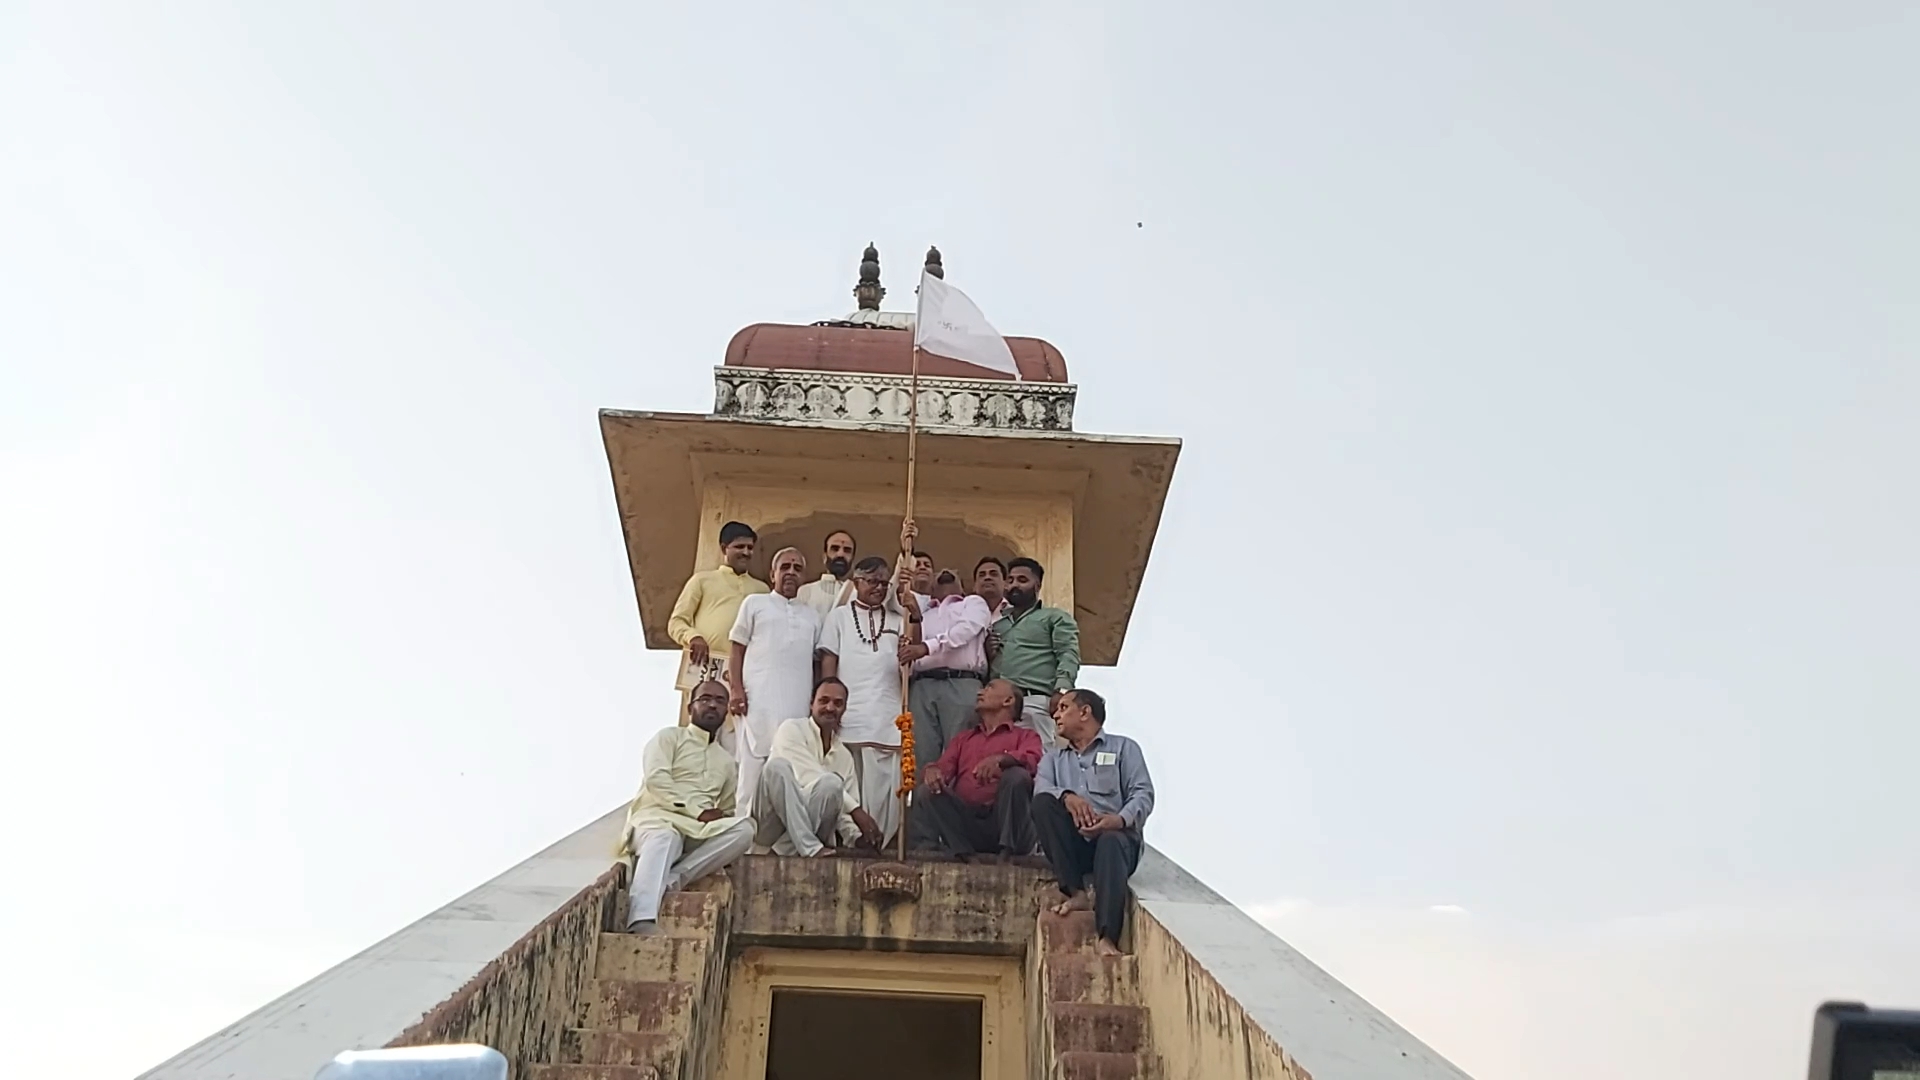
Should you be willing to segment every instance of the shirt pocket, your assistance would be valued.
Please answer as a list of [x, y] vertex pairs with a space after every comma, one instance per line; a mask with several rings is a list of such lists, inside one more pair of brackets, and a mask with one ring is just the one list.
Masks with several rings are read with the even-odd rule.
[[1090, 793], [1101, 795], [1117, 795], [1120, 789], [1119, 765], [1115, 764], [1095, 765], [1088, 770], [1088, 788]]

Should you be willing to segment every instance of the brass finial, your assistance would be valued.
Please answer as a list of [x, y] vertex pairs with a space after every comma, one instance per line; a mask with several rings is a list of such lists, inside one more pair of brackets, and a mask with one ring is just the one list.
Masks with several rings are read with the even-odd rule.
[[879, 253], [871, 241], [864, 251], [859, 273], [859, 280], [853, 292], [860, 310], [878, 311], [886, 291], [880, 283]]
[[937, 278], [944, 279], [944, 269], [941, 255], [937, 247], [930, 246], [927, 253], [924, 268], [925, 273]]

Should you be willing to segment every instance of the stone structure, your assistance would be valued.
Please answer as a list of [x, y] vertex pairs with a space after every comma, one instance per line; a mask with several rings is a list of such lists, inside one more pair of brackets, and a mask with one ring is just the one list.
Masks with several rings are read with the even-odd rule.
[[[868, 1080], [909, 1075], [930, 1080], [1304, 1080], [1463, 1080], [1465, 1075], [1151, 848], [1135, 876], [1127, 956], [1095, 954], [1090, 914], [1042, 915], [1043, 874], [1006, 866], [749, 856], [723, 874], [666, 898], [657, 936], [619, 934], [624, 867], [608, 865], [623, 815], [615, 810], [519, 866], [145, 1074], [152, 1080], [304, 1080], [342, 1049], [478, 1041], [506, 1053], [519, 1080]], [[829, 528], [850, 528], [868, 552], [892, 553], [901, 509], [910, 317], [882, 311], [878, 253], [870, 245], [860, 266], [856, 313], [810, 326], [751, 326], [736, 336], [716, 374], [715, 409], [708, 415], [606, 411], [601, 419], [641, 617], [651, 646], [670, 648], [663, 629], [675, 593], [690, 571], [712, 565], [723, 521], [755, 522], [767, 551], [791, 542], [812, 553]], [[980, 555], [1030, 554], [1047, 564], [1046, 596], [1079, 615], [1087, 663], [1116, 664], [1179, 448], [1175, 440], [1075, 433], [1064, 358], [1045, 341], [1008, 339], [1024, 377], [1020, 382], [949, 361], [924, 370], [919, 503], [922, 544], [948, 565], [967, 567]]]

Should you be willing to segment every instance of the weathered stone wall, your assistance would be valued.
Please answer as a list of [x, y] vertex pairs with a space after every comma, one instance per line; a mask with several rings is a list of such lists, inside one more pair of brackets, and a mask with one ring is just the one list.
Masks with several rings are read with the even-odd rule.
[[733, 891], [731, 938], [733, 945], [793, 946], [830, 949], [875, 949], [1022, 955], [1033, 936], [1037, 893], [1045, 876], [1039, 871], [1025, 868], [914, 862], [922, 897], [917, 901], [867, 897], [862, 876], [875, 864], [864, 860], [765, 857], [745, 857], [731, 868]]
[[1220, 985], [1160, 923], [1136, 904], [1130, 915], [1143, 1003], [1149, 1008], [1154, 1047], [1161, 1060], [1164, 1080], [1306, 1080], [1307, 1076]]
[[614, 929], [616, 897], [622, 885], [624, 867], [617, 864], [534, 927], [451, 996], [387, 1045], [398, 1046], [475, 1042], [496, 1048], [511, 1061], [516, 1078], [528, 1061], [551, 1061], [594, 973], [594, 954], [600, 932]]

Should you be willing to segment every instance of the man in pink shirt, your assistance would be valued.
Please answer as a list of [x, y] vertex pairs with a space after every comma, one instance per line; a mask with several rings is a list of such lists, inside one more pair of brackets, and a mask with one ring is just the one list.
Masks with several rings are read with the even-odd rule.
[[1003, 679], [987, 683], [977, 694], [978, 724], [959, 733], [939, 759], [921, 769], [921, 786], [914, 792], [910, 826], [916, 847], [941, 849], [960, 857], [989, 856], [999, 861], [1030, 855], [1035, 847], [1031, 813], [1033, 786], [1042, 752], [1039, 736], [1028, 728], [1014, 725], [1021, 704], [1018, 689]]
[[990, 617], [985, 600], [964, 592], [955, 573], [951, 569], [939, 571], [932, 582], [931, 595], [924, 604], [911, 590], [904, 593], [909, 621], [919, 624], [915, 640], [900, 645], [899, 662], [912, 665], [908, 704], [912, 714], [917, 758], [930, 761], [938, 759], [955, 736], [974, 719], [975, 704], [987, 671], [985, 644]]

